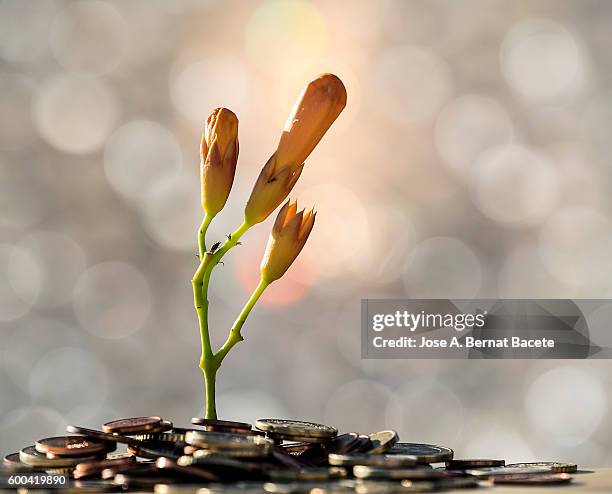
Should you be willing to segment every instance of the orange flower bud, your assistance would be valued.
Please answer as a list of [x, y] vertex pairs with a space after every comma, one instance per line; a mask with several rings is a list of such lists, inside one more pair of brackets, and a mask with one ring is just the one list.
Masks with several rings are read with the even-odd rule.
[[210, 115], [207, 120], [201, 143], [201, 162], [200, 166], [202, 207], [207, 216], [213, 217], [224, 207], [230, 192], [234, 178], [239, 150], [238, 139], [238, 119], [233, 112], [225, 108], [216, 108]]
[[245, 209], [245, 219], [251, 226], [266, 219], [287, 197], [300, 175], [305, 161], [346, 105], [347, 92], [340, 79], [332, 74], [324, 74], [308, 84], [298, 99], [287, 121], [276, 150], [261, 171]]
[[262, 279], [265, 283], [270, 283], [282, 277], [301, 251], [313, 227], [316, 214], [313, 210], [297, 212], [297, 203], [289, 201], [281, 209], [275, 221], [260, 267]]

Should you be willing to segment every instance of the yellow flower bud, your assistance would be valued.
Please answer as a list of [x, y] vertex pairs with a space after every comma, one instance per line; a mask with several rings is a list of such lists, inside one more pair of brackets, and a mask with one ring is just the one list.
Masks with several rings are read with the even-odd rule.
[[260, 267], [262, 280], [266, 283], [270, 283], [282, 277], [301, 251], [313, 227], [316, 214], [313, 210], [297, 212], [297, 203], [289, 201], [281, 209], [275, 221]]
[[224, 207], [230, 192], [234, 178], [239, 150], [238, 139], [238, 119], [233, 112], [225, 108], [216, 108], [210, 115], [207, 120], [201, 143], [201, 162], [200, 166], [202, 207], [207, 216], [213, 217]]
[[305, 161], [346, 105], [347, 92], [340, 79], [332, 74], [323, 74], [307, 85], [298, 99], [286, 123], [276, 151], [262, 169], [247, 204], [245, 211], [245, 220], [252, 225], [265, 220], [287, 197], [300, 175]]

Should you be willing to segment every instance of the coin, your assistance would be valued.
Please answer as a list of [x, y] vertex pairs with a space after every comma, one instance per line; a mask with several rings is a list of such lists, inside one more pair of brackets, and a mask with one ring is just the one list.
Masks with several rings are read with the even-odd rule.
[[330, 439], [325, 442], [325, 448], [328, 453], [347, 454], [360, 447], [361, 441], [358, 433], [353, 432], [338, 435]]
[[148, 442], [142, 442], [141, 444], [128, 446], [128, 451], [130, 451], [137, 456], [149, 459], [156, 459], [162, 457], [177, 459], [183, 454], [183, 447], [181, 443]]
[[576, 472], [578, 468], [577, 464], [573, 463], [553, 462], [532, 462], [528, 463], [515, 463], [507, 465], [508, 467], [531, 468], [535, 467], [540, 468], [550, 468], [550, 471], [554, 473], [571, 473]]
[[150, 416], [146, 417], [138, 417], [115, 420], [115, 421], [108, 422], [102, 425], [102, 431], [109, 433], [128, 434], [141, 433], [155, 429], [161, 425], [162, 425], [162, 421], [161, 417], [155, 416]]
[[308, 443], [315, 444], [320, 444], [326, 442], [327, 438], [322, 437], [296, 436], [271, 432], [267, 432], [266, 436], [274, 441], [278, 445], [282, 444], [284, 440], [288, 440], [292, 441]]
[[485, 459], [453, 459], [446, 462], [446, 468], [449, 470], [457, 469], [457, 470], [478, 468], [489, 467], [500, 467], [505, 465], [505, 460]]
[[72, 467], [81, 462], [86, 461], [93, 461], [101, 458], [100, 456], [78, 457], [48, 458], [46, 454], [40, 452], [33, 446], [28, 446], [20, 451], [19, 457], [22, 462], [33, 467], [50, 468], [55, 468]]
[[312, 422], [294, 420], [274, 419], [258, 419], [255, 425], [257, 429], [270, 433], [291, 437], [310, 438], [329, 438], [337, 435], [338, 430], [334, 427], [329, 426]]
[[[81, 480], [77, 480], [70, 483], [69, 488], [62, 488], [59, 492], [62, 494], [97, 494], [109, 492], [121, 492], [121, 487], [111, 482], [100, 480], [89, 480], [85, 481]], [[53, 492], [57, 492], [54, 488]]]
[[12, 453], [7, 455], [6, 455], [3, 460], [3, 464], [4, 466], [8, 466], [23, 465], [19, 457], [19, 453]]
[[132, 456], [122, 458], [108, 459], [77, 464], [74, 469], [73, 476], [77, 479], [87, 478], [98, 475], [104, 470], [110, 468], [116, 469], [129, 468], [136, 464], [136, 458]]
[[153, 490], [154, 494], [199, 494], [202, 488], [202, 484], [165, 484], [159, 483], [155, 485]]
[[329, 492], [351, 492], [351, 489], [341, 481], [316, 481], [312, 482], [267, 482], [263, 485], [265, 492], [284, 494], [300, 494], [319, 493], [321, 494]]
[[135, 434], [131, 437], [139, 441], [169, 442], [185, 442], [186, 433], [178, 432], [150, 432], [146, 433]]
[[409, 489], [408, 492], [421, 492], [442, 491], [466, 488], [471, 488], [478, 487], [479, 483], [478, 479], [471, 477], [449, 477], [422, 482], [424, 481], [402, 480], [401, 485], [404, 489]]
[[396, 444], [387, 452], [390, 454], [400, 454], [416, 456], [419, 462], [424, 463], [432, 463], [448, 461], [452, 460], [454, 453], [452, 449], [446, 447], [419, 443], [407, 443], [401, 442]]
[[507, 475], [528, 475], [546, 473], [552, 473], [552, 469], [548, 466], [542, 467], [521, 467], [505, 466], [503, 467], [496, 467], [473, 469], [466, 470], [466, 473], [479, 477], [495, 477]]
[[495, 484], [518, 484], [525, 485], [529, 484], [533, 485], [546, 484], [556, 484], [569, 482], [573, 479], [568, 473], [540, 473], [536, 474], [514, 474], [497, 476], [492, 479]]
[[314, 467], [316, 468], [300, 469], [286, 469], [272, 470], [268, 472], [269, 478], [274, 481], [282, 481], [286, 482], [293, 481], [316, 481], [327, 480], [331, 478], [331, 473], [329, 468], [321, 467]]
[[372, 441], [368, 435], [359, 435], [358, 440], [354, 448], [350, 453], [367, 453], [372, 449], [373, 445]]
[[207, 486], [200, 489], [197, 494], [260, 494], [265, 491], [263, 482], [251, 481], [246, 482], [239, 482], [227, 484], [210, 484]]
[[36, 441], [35, 446], [36, 450], [42, 453], [46, 453], [48, 457], [52, 458], [56, 456], [64, 457], [73, 456], [89, 456], [110, 451], [115, 449], [115, 445], [110, 443], [88, 438], [81, 436], [61, 436], [57, 437], [46, 438]]
[[328, 455], [328, 460], [330, 465], [341, 466], [353, 466], [357, 465], [372, 466], [390, 468], [403, 468], [415, 466], [418, 464], [416, 456], [406, 455], [399, 455], [355, 454], [340, 455], [332, 453]]
[[166, 457], [162, 457], [157, 459], [155, 466], [161, 470], [167, 470], [181, 476], [197, 478], [207, 482], [217, 482], [221, 480], [219, 476], [207, 470], [189, 465], [180, 465]]
[[126, 444], [138, 444], [138, 441], [132, 438], [118, 434], [113, 434], [100, 431], [79, 426], [69, 425], [65, 428], [67, 432], [84, 435], [90, 438], [97, 439], [104, 441], [111, 442]]
[[252, 436], [218, 432], [196, 431], [191, 431], [186, 434], [186, 442], [191, 445], [213, 450], [259, 448], [268, 450], [274, 445], [272, 440], [259, 436]]
[[319, 449], [321, 446], [315, 443], [310, 443], [301, 442], [297, 443], [290, 443], [279, 446], [280, 448], [289, 453], [300, 454], [306, 451], [313, 449]]
[[384, 453], [388, 451], [396, 444], [399, 439], [397, 432], [390, 430], [385, 430], [368, 435], [372, 445], [372, 446], [368, 453], [373, 454], [380, 454]]
[[208, 431], [229, 432], [236, 430], [251, 430], [252, 425], [248, 423], [242, 422], [231, 421], [214, 419], [208, 419], [197, 417], [191, 419], [192, 424], [202, 426]]
[[385, 468], [361, 465], [357, 465], [353, 467], [353, 473], [355, 477], [362, 479], [368, 479], [372, 478], [383, 479], [395, 479], [399, 480], [408, 479], [432, 479], [443, 478], [449, 476], [448, 472], [423, 467], [413, 468]]

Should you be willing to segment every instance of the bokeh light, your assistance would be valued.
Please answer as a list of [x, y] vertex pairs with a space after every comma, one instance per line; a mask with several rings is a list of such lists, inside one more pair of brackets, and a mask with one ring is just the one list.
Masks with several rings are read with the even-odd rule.
[[510, 117], [501, 104], [489, 97], [471, 94], [461, 96], [451, 101], [442, 109], [436, 122], [435, 139], [437, 150], [443, 160], [460, 180], [471, 176], [471, 171], [480, 155], [488, 149], [506, 144], [513, 138], [513, 127]]
[[264, 68], [277, 67], [281, 64], [291, 63], [297, 60], [315, 58], [323, 54], [327, 48], [327, 28], [325, 20], [313, 3], [305, 0], [268, 0], [261, 3], [253, 13], [245, 30], [245, 40], [246, 50], [253, 61]]
[[145, 322], [151, 309], [151, 296], [148, 284], [143, 275], [134, 267], [128, 264], [119, 262], [104, 262], [91, 267], [84, 272], [77, 283], [74, 294], [74, 310], [77, 318], [82, 327], [96, 336], [106, 339], [118, 339], [123, 338], [139, 330]]
[[34, 302], [37, 306], [46, 307], [54, 307], [63, 305], [70, 302], [74, 286], [79, 276], [85, 268], [85, 256], [83, 250], [73, 239], [62, 233], [49, 231], [37, 231], [24, 238], [18, 245], [36, 262], [40, 287], [36, 288], [39, 292]]
[[53, 53], [62, 66], [71, 71], [95, 74], [108, 73], [118, 65], [125, 47], [127, 26], [118, 11], [109, 3], [96, 0], [86, 0], [67, 5], [60, 13], [55, 21], [51, 39]]
[[530, 19], [518, 23], [507, 35], [501, 48], [501, 64], [502, 72], [511, 88], [523, 97], [536, 102], [567, 102], [580, 90], [586, 79], [586, 64], [577, 41], [571, 32], [561, 24], [550, 19]]
[[[251, 85], [250, 78], [244, 63], [239, 59], [229, 56], [217, 56], [194, 62], [186, 66], [175, 70], [176, 74], [170, 83], [171, 94], [172, 100], [177, 110], [186, 118], [190, 120], [199, 127], [203, 127], [209, 113], [218, 106], [223, 106], [231, 109], [243, 118], [247, 115], [250, 107]], [[202, 81], [206, 81], [206, 90], [202, 90]]]
[[51, 145], [64, 152], [78, 154], [90, 153], [103, 147], [114, 126], [119, 114], [118, 102], [111, 88], [101, 80], [82, 76], [71, 76], [60, 74], [49, 79], [39, 89], [34, 106], [34, 117], [37, 128], [42, 137]]
[[170, 130], [157, 122], [144, 120], [136, 120], [127, 123], [116, 130], [107, 141], [104, 158], [106, 176], [113, 188], [128, 199], [143, 201], [154, 186], [174, 177], [182, 165], [182, 159], [181, 150], [176, 138]]
[[435, 237], [420, 242], [413, 250], [407, 262], [403, 275], [406, 296], [413, 298], [471, 298], [476, 296], [480, 288], [482, 271], [479, 259], [470, 247], [458, 239], [445, 237]]
[[[568, 366], [549, 370], [536, 378], [530, 386], [525, 398], [525, 410], [535, 433], [560, 445], [575, 446], [585, 441], [596, 431], [604, 416], [607, 404], [606, 392], [596, 375], [582, 369]], [[567, 389], [580, 390], [579, 399]]]
[[[239, 226], [253, 181], [273, 151], [293, 102], [306, 83], [324, 71], [338, 74], [348, 89], [348, 106], [309, 158], [291, 197], [319, 212], [314, 230], [300, 257], [283, 278], [268, 289], [245, 326], [245, 340], [226, 361], [218, 383], [220, 417], [248, 421], [264, 416], [292, 417], [331, 422], [340, 428], [364, 431], [396, 427], [403, 439], [445, 443], [463, 457], [503, 457], [510, 461], [565, 459], [596, 467], [612, 462], [606, 441], [612, 426], [608, 361], [572, 362], [542, 361], [362, 360], [360, 344], [360, 299], [365, 298], [442, 297], [612, 297], [612, 215], [609, 146], [612, 123], [609, 5], [570, 0], [535, 2], [440, 2], [296, 0], [255, 0], [220, 2], [196, 0], [0, 0], [0, 451], [5, 455], [40, 437], [63, 433], [67, 421], [92, 426], [121, 415], [162, 414], [184, 426], [201, 411], [204, 388], [198, 364], [200, 342], [190, 281], [197, 264], [196, 231], [202, 220], [198, 179], [198, 150], [202, 127], [212, 108], [230, 107], [240, 118], [240, 154], [235, 183], [226, 208], [210, 225], [209, 246]], [[260, 261], [274, 215], [248, 232], [215, 271], [210, 291], [212, 340], [218, 346], [258, 279]], [[563, 401], [570, 386], [574, 404]], [[609, 310], [594, 315], [605, 323]]]
[[30, 108], [34, 87], [34, 82], [23, 76], [6, 73], [0, 75], [0, 86], [2, 90], [0, 93], [0, 114], [11, 114], [11, 120], [0, 120], [0, 149], [11, 149], [20, 148], [30, 143], [33, 139], [34, 134]]
[[368, 95], [373, 109], [382, 113], [389, 119], [405, 124], [418, 124], [425, 123], [434, 116], [453, 91], [453, 84], [451, 72], [446, 62], [438, 55], [427, 48], [407, 45], [387, 49], [374, 59], [374, 65], [369, 76], [368, 85]]
[[472, 175], [475, 201], [480, 210], [487, 216], [501, 223], [527, 225], [540, 222], [550, 214], [557, 204], [560, 192], [560, 178], [553, 164], [545, 157], [534, 151], [518, 145], [511, 145], [493, 149], [481, 156], [474, 168]]
[[612, 224], [605, 216], [598, 212], [587, 208], [567, 208], [559, 211], [547, 221], [540, 233], [540, 250], [543, 261], [553, 276], [565, 283], [577, 286], [593, 283], [600, 279], [609, 279], [609, 275], [612, 268], [612, 259], [609, 254], [612, 247]]
[[27, 313], [34, 303], [40, 291], [40, 273], [36, 264], [36, 259], [23, 249], [9, 244], [0, 244], [0, 321], [9, 321], [20, 317]]

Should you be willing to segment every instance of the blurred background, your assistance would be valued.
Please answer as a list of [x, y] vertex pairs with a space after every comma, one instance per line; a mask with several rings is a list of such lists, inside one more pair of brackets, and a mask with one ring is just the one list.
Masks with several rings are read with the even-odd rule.
[[[364, 433], [394, 427], [405, 441], [440, 443], [455, 449], [458, 457], [500, 457], [509, 460], [573, 460], [584, 466], [612, 466], [612, 364], [606, 361], [362, 361], [360, 354], [360, 299], [368, 297], [612, 298], [612, 218], [610, 148], [612, 125], [612, 3], [603, 1], [391, 1], [271, 0], [267, 1], [141, 0], [120, 1], [0, 0], [0, 452], [11, 453], [41, 437], [61, 434], [67, 422], [93, 427], [116, 417], [157, 414], [183, 425], [203, 411], [204, 383], [197, 365], [200, 349], [190, 281], [196, 266], [196, 230], [200, 223], [198, 160], [200, 133], [208, 112], [218, 105], [230, 107], [240, 118], [240, 156], [236, 182], [226, 209], [213, 223], [209, 242], [220, 240], [241, 222], [243, 207], [258, 172], [274, 149], [286, 118], [303, 85], [323, 71], [339, 74], [348, 88], [348, 107], [309, 159], [293, 194], [301, 205], [318, 208], [317, 224], [299, 261], [268, 291], [243, 329], [246, 340], [225, 361], [217, 383], [220, 418], [251, 421], [264, 416], [312, 419]], [[211, 324], [214, 344], [219, 345], [256, 282], [259, 264], [272, 219], [249, 232], [213, 276]]]

